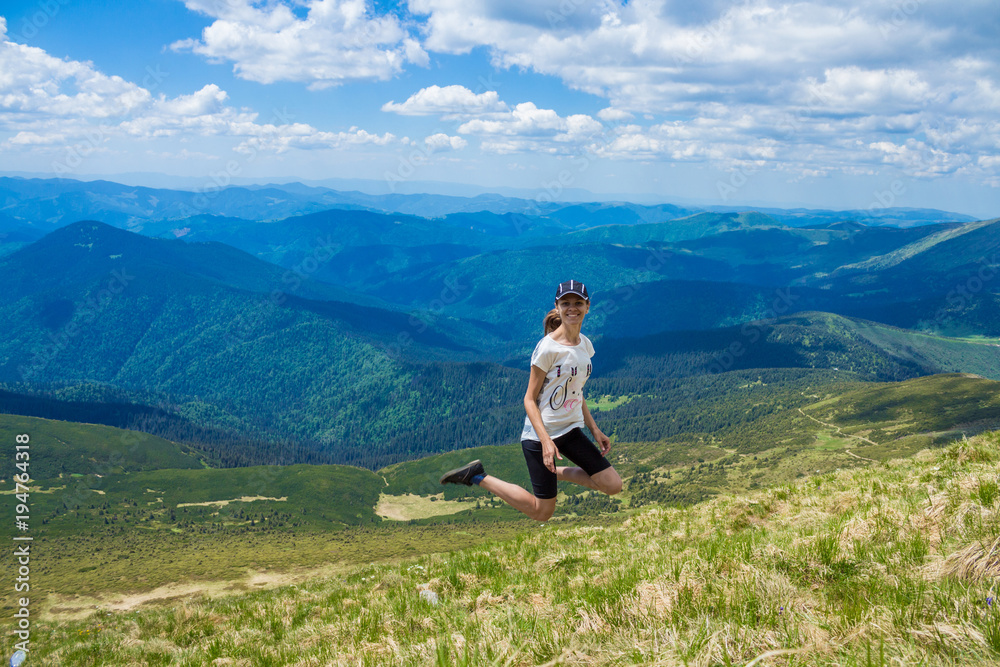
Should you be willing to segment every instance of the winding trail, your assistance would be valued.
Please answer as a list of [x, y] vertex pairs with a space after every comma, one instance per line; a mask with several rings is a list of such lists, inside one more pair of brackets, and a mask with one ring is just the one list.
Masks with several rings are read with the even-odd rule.
[[[824, 422], [804, 412], [800, 407], [796, 409], [804, 416], [828, 428], [835, 429], [836, 433], [842, 437], [853, 438], [857, 439], [877, 447], [878, 444], [862, 436], [844, 433], [840, 427], [833, 424]], [[876, 462], [876, 460], [859, 456], [853, 453], [849, 450], [845, 450], [848, 455], [861, 460]]]

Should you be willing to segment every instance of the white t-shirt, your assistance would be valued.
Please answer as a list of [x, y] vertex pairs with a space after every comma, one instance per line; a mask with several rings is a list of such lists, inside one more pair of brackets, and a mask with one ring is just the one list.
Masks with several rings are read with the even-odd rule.
[[[564, 345], [557, 342], [547, 335], [538, 342], [531, 356], [531, 365], [546, 371], [546, 377], [538, 396], [538, 403], [544, 427], [551, 438], [559, 437], [577, 427], [584, 427], [583, 410], [583, 388], [592, 371], [591, 357], [595, 354], [590, 339], [581, 334], [579, 344], [575, 346]], [[521, 439], [540, 440], [530, 421], [526, 415]]]

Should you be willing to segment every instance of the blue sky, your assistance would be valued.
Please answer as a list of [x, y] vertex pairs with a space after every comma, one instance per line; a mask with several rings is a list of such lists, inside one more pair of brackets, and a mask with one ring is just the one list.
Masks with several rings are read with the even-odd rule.
[[985, 217], [1000, 216], [1000, 15], [993, 0], [902, 0], [865, 2], [754, 0], [688, 2], [680, 0], [427, 0], [364, 2], [360, 0], [153, 0], [96, 3], [79, 0], [6, 1], [0, 26], [0, 170], [80, 177], [150, 171], [205, 180], [365, 178], [393, 188], [407, 182], [440, 181], [521, 188], [530, 196], [553, 198], [570, 189], [712, 203], [857, 208], [886, 206], [933, 207]]

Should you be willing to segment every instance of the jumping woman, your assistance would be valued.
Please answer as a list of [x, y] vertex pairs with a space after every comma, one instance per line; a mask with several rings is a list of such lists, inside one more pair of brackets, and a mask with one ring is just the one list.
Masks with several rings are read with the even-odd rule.
[[[621, 492], [622, 479], [606, 458], [611, 446], [610, 439], [599, 429], [586, 404], [583, 388], [592, 371], [593, 344], [581, 331], [582, 323], [589, 310], [590, 300], [585, 284], [570, 279], [557, 287], [555, 306], [544, 318], [544, 335], [532, 352], [530, 376], [524, 402], [526, 414], [521, 441], [533, 488], [533, 494], [521, 487], [486, 474], [481, 462], [477, 460], [443, 475], [439, 483], [478, 484], [536, 521], [547, 521], [552, 515], [556, 506], [557, 480], [565, 480], [611, 495]], [[563, 454], [579, 467], [556, 467], [555, 458], [563, 459]], [[600, 449], [582, 432], [586, 425]]]

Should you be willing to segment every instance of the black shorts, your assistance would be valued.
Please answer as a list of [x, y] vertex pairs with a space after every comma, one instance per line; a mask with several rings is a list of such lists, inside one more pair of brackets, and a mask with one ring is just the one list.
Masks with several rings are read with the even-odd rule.
[[[570, 431], [553, 439], [554, 444], [559, 452], [591, 476], [612, 467], [596, 446], [583, 432], [581, 428], [575, 428]], [[535, 497], [542, 499], [551, 499], [557, 497], [557, 475], [544, 466], [542, 445], [540, 441], [525, 439], [522, 443], [522, 448], [529, 470]]]

